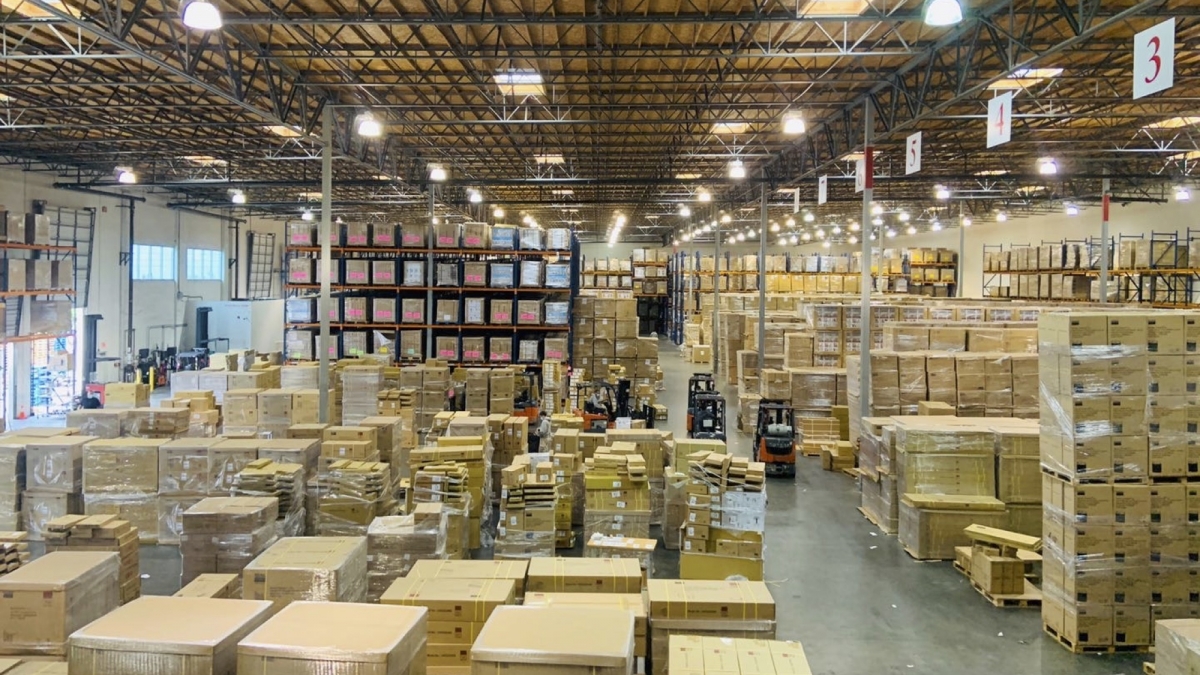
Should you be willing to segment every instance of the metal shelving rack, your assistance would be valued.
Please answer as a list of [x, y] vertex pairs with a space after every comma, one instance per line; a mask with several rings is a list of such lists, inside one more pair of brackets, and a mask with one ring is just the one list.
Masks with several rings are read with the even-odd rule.
[[[517, 347], [521, 338], [560, 336], [565, 338], [569, 358], [571, 348], [573, 300], [578, 294], [579, 242], [572, 234], [569, 250], [507, 250], [478, 248], [333, 246], [331, 252], [335, 268], [340, 260], [391, 260], [397, 263], [396, 277], [402, 276], [402, 264], [407, 261], [424, 261], [426, 276], [423, 285], [332, 284], [331, 294], [341, 297], [389, 298], [396, 300], [397, 322], [370, 322], [336, 321], [331, 323], [331, 338], [335, 339], [345, 330], [372, 331], [374, 344], [368, 346], [368, 353], [391, 344], [394, 353], [401, 331], [423, 330], [421, 359], [400, 354], [396, 360], [401, 363], [416, 363], [435, 356], [435, 340], [440, 337], [455, 337], [459, 358], [452, 361], [452, 365], [480, 366], [519, 363], [532, 368], [540, 368], [541, 350], [537, 362], [520, 360]], [[465, 296], [496, 298], [503, 297], [515, 300], [560, 299], [568, 303], [567, 323], [563, 325], [526, 325], [517, 323], [501, 325], [465, 323], [460, 304], [458, 321], [441, 323], [433, 320], [438, 299], [461, 299]], [[514, 288], [464, 286], [461, 264], [472, 262], [518, 262], [532, 259], [570, 263], [569, 285], [565, 287], [520, 287], [519, 269], [515, 270]], [[463, 337], [510, 337], [512, 361], [492, 362], [486, 356], [480, 360], [462, 359], [461, 344]], [[461, 266], [457, 286], [437, 285], [435, 277], [437, 263], [456, 263]], [[403, 300], [424, 300], [424, 321], [407, 323], [399, 315]], [[284, 287], [286, 298], [307, 297], [321, 288], [319, 283], [287, 283]], [[290, 246], [285, 247], [285, 263], [297, 257], [319, 257], [320, 246]], [[285, 329], [317, 329], [319, 321], [285, 323]], [[336, 353], [345, 356], [341, 346]]]

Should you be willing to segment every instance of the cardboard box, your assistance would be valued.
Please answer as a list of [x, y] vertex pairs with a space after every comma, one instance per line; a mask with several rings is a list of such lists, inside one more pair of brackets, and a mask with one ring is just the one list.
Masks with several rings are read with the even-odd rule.
[[530, 592], [585, 592], [608, 593], [640, 593], [642, 585], [642, 572], [637, 560], [629, 558], [532, 558], [529, 562], [526, 589]]
[[419, 673], [424, 671], [424, 652], [426, 644], [427, 620], [424, 609], [355, 603], [297, 602], [286, 607], [239, 643], [237, 650], [237, 672], [264, 675], [294, 675], [304, 673]]
[[158, 491], [159, 483], [158, 469], [161, 440], [137, 438], [96, 439], [83, 447], [83, 489], [86, 494], [117, 493], [134, 493], [153, 494]]
[[576, 593], [531, 593], [526, 594], [523, 605], [527, 607], [550, 606], [603, 607], [620, 609], [632, 612], [634, 618], [635, 656], [644, 657], [648, 655], [648, 610], [642, 594]]
[[166, 675], [188, 673], [233, 673], [236, 665], [238, 643], [270, 617], [271, 604], [267, 602], [189, 597], [144, 596], [108, 614], [70, 636], [69, 668], [71, 673], [82, 675], [104, 675], [121, 672], [152, 672]]
[[730, 621], [774, 621], [776, 612], [774, 600], [766, 584], [758, 581], [673, 580], [665, 579], [649, 579], [647, 585], [651, 621], [663, 619]]
[[409, 577], [397, 579], [381, 596], [380, 603], [387, 605], [403, 605], [427, 608], [429, 621], [443, 623], [452, 622], [485, 623], [496, 608], [505, 605], [516, 604], [515, 581], [504, 579], [430, 579]]
[[281, 539], [253, 560], [243, 571], [242, 599], [274, 601], [276, 610], [291, 602], [299, 600], [350, 602], [364, 602], [366, 593], [366, 575], [367, 561], [365, 537], [289, 537]]
[[507, 579], [514, 582], [517, 596], [522, 598], [525, 593], [525, 583], [528, 561], [444, 560], [419, 560], [413, 566], [408, 576], [418, 578], [461, 579]]
[[474, 644], [471, 651], [471, 675], [486, 675], [502, 671], [516, 675], [520, 673], [551, 672], [563, 675], [627, 675], [632, 672], [634, 656], [634, 617], [630, 611], [605, 607], [539, 606], [535, 607], [501, 607], [497, 609]]
[[75, 493], [82, 489], [82, 455], [84, 445], [100, 439], [84, 436], [55, 436], [26, 443], [26, 487], [33, 491]]
[[235, 599], [240, 597], [240, 588], [241, 576], [236, 574], [202, 574], [174, 594], [173, 597], [197, 598], [214, 598]]
[[120, 606], [119, 559], [118, 554], [106, 552], [52, 552], [0, 578], [0, 653], [65, 656], [68, 636]]

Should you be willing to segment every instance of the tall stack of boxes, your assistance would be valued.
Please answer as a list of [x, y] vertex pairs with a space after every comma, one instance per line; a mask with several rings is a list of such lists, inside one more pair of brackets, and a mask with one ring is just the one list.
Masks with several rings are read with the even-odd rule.
[[0, 613], [0, 652], [7, 655], [63, 658], [67, 654], [68, 639], [73, 633], [119, 607], [121, 603], [118, 556], [110, 552], [60, 552], [50, 553], [0, 578], [0, 595], [10, 610]]
[[397, 578], [406, 576], [418, 560], [444, 560], [447, 556], [447, 515], [443, 505], [431, 503], [414, 504], [411, 514], [406, 515], [377, 517], [367, 530], [367, 597], [369, 602], [376, 602]]
[[24, 521], [31, 540], [40, 541], [46, 524], [51, 520], [69, 514], [82, 512], [83, 447], [97, 439], [85, 436], [53, 436], [29, 441], [26, 446], [26, 491], [24, 497]]
[[163, 544], [178, 544], [182, 528], [182, 513], [209, 494], [209, 450], [224, 440], [217, 438], [187, 438], [164, 442], [159, 446], [158, 487], [158, 543]]
[[382, 386], [383, 370], [382, 366], [359, 365], [355, 366], [346, 366], [341, 369], [342, 397], [342, 424], [348, 426], [357, 425], [363, 418], [375, 416], [377, 409], [378, 394]]
[[396, 506], [391, 491], [393, 482], [388, 464], [373, 461], [335, 460], [319, 472], [315, 487], [315, 533], [320, 536], [365, 536], [369, 526], [377, 516], [392, 515]]
[[766, 640], [774, 640], [776, 635], [775, 604], [767, 585], [759, 581], [666, 580], [652, 578], [648, 583], [648, 599], [650, 622], [652, 675], [668, 675], [669, 647], [672, 635], [689, 635]]
[[680, 532], [682, 543], [680, 562], [680, 577], [686, 579], [724, 579], [733, 573], [753, 580], [763, 580], [763, 536], [766, 514], [765, 464], [726, 454], [701, 450], [688, 455], [687, 515]]
[[591, 459], [585, 460], [585, 509], [584, 538], [589, 539], [595, 534], [648, 538], [650, 525], [650, 493], [646, 462], [632, 443], [621, 443], [630, 447], [599, 447]]
[[501, 482], [500, 515], [494, 554], [496, 559], [518, 560], [539, 557], [553, 556], [556, 542], [556, 517], [558, 484], [551, 461], [542, 461], [533, 467], [527, 462], [518, 463], [501, 470]]
[[428, 634], [425, 657], [430, 668], [467, 668], [471, 666], [471, 651], [472, 645], [497, 607], [516, 604], [515, 582], [505, 579], [475, 579], [471, 580], [410, 578], [396, 579], [380, 599], [381, 604], [420, 607], [426, 608]]
[[90, 551], [117, 553], [119, 565], [119, 580], [122, 605], [141, 596], [140, 557], [138, 529], [128, 521], [112, 516], [91, 516], [69, 515], [49, 521], [44, 533], [47, 553], [58, 551]]
[[119, 438], [115, 439], [97, 439], [84, 446], [82, 455], [83, 467], [82, 485], [86, 515], [111, 515], [130, 522], [138, 531], [141, 541], [145, 543], [156, 543], [158, 536], [159, 510], [158, 501], [160, 440], [140, 438]]
[[188, 508], [182, 515], [182, 532], [180, 536], [180, 551], [182, 559], [182, 583], [187, 584], [201, 574], [212, 573], [240, 573], [256, 557], [276, 540], [276, 522], [278, 514], [278, 500], [272, 498], [250, 497], [209, 497]]
[[639, 339], [639, 324], [636, 299], [582, 296], [575, 299], [574, 318], [574, 367], [585, 371], [590, 379], [603, 379], [608, 375], [610, 366], [621, 366], [635, 389], [640, 385], [647, 385], [653, 390], [657, 383], [658, 365], [657, 342], [651, 338]]
[[0, 439], [0, 531], [23, 531], [22, 504], [26, 488], [26, 464], [25, 443], [20, 438], [14, 439]]
[[1183, 481], [1196, 465], [1195, 422], [1200, 415], [1191, 398], [1189, 367], [1200, 332], [1200, 314], [1189, 312], [1083, 312], [1043, 314], [1039, 322], [1041, 460], [1043, 467], [1043, 620], [1046, 630], [1072, 649], [1151, 644], [1153, 620], [1189, 617], [1188, 605], [1200, 592], [1192, 562], [1196, 558], [1188, 528], [1196, 519], [1200, 498]]

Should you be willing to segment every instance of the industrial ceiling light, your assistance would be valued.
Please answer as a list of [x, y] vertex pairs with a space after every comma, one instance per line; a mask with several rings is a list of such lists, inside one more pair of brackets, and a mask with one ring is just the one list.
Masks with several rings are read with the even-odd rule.
[[906, 229], [906, 233], [909, 235], [915, 235], [917, 231], [916, 227], [911, 225]]
[[231, 195], [231, 200], [233, 204], [244, 204], [247, 202], [247, 198], [244, 192], [240, 190], [234, 190]]
[[712, 195], [706, 190], [702, 189], [697, 192], [697, 200], [702, 203], [708, 203], [712, 201]]
[[495, 73], [493, 77], [502, 95], [517, 97], [527, 97], [531, 96], [542, 97], [545, 93], [543, 79], [538, 72], [526, 69], [524, 70], [512, 70]]
[[883, 225], [883, 221], [882, 217], [876, 216], [876, 217], [872, 219], [872, 224], [876, 226], [880, 226]]
[[761, 230], [756, 230], [752, 229], [747, 231], [747, 236], [752, 239], [757, 237]]
[[898, 215], [898, 220], [901, 222], [908, 222], [911, 217], [909, 213], [905, 211], [901, 211]]
[[818, 228], [815, 233], [818, 239], [824, 239], [826, 234], [824, 230], [819, 228]]
[[839, 226], [835, 225], [831, 230], [834, 235], [838, 235], [842, 233], [842, 228]]
[[[810, 241], [812, 237], [811, 236], [808, 232], [805, 232], [801, 234], [800, 239], [805, 242], [806, 242]], [[796, 235], [793, 235], [793, 241], [795, 236]]]
[[815, 216], [811, 213], [805, 213], [803, 217], [804, 222], [811, 223], [815, 221]]
[[797, 235], [793, 234], [789, 237], [789, 241], [792, 245], [796, 245], [799, 241]]
[[1067, 216], [1077, 216], [1079, 212], [1078, 207], [1074, 204], [1067, 204], [1065, 207], [1065, 212]]
[[858, 239], [856, 236], [852, 235], [850, 236], [849, 236], [847, 240], [849, 244], [853, 245], [858, 243]]
[[740, 160], [734, 160], [730, 162], [728, 169], [728, 174], [729, 178], [737, 180], [744, 179], [746, 175], [746, 168]]
[[565, 159], [562, 154], [554, 153], [549, 154], [543, 154], [535, 155], [535, 163], [539, 165], [560, 165], [565, 163]]
[[706, 234], [712, 231], [712, 229], [711, 225], [707, 224], [705, 224], [702, 229], [701, 231]]
[[777, 244], [781, 246], [784, 246], [788, 244], [788, 238], [785, 236], [780, 236], [778, 240], [777, 239]]
[[783, 118], [783, 133], [787, 135], [798, 135], [806, 133], [806, 123], [801, 113], [793, 111], [786, 113]]
[[746, 237], [745, 233], [741, 232], [737, 233], [736, 238], [739, 241], [745, 241]]
[[966, 217], [964, 216], [961, 221], [964, 228], [965, 227], [970, 227], [973, 223], [972, 219], [970, 217]]
[[939, 220], [934, 220], [931, 225], [931, 231], [942, 231], [942, 226]]
[[796, 224], [794, 218], [790, 217], [786, 219], [785, 223], [788, 228], [794, 228]]
[[469, 202], [473, 204], [483, 203], [483, 196], [479, 191], [475, 190], [470, 190], [468, 196]]
[[884, 210], [881, 204], [876, 203], [872, 205], [871, 211], [872, 215], [878, 216], [883, 214]]
[[893, 238], [897, 235], [894, 229], [889, 228], [886, 232], [886, 236], [889, 238]]
[[680, 240], [678, 239], [674, 239], [673, 241], [673, 245], [674, 247], [678, 247], [680, 244]]
[[1038, 173], [1042, 175], [1054, 175], [1058, 173], [1058, 167], [1056, 159], [1049, 157], [1038, 158], [1037, 163]]
[[357, 132], [359, 136], [370, 138], [376, 138], [382, 136], [383, 132], [383, 127], [379, 120], [375, 118], [372, 113], [366, 112], [359, 116], [357, 126]]
[[822, 247], [826, 249], [832, 248], [831, 247], [831, 242], [827, 240], [822, 243]]
[[344, 224], [344, 222], [341, 216], [337, 216], [334, 220], [334, 224], [340, 225]]
[[926, 25], [933, 27], [943, 27], [958, 24], [963, 20], [963, 10], [959, 0], [926, 0], [923, 10], [923, 18]]
[[116, 170], [116, 179], [118, 183], [128, 185], [137, 183], [137, 176], [131, 168], [125, 167], [118, 167]]
[[691, 216], [691, 209], [686, 205], [681, 205], [679, 209], [679, 217], [687, 218]]
[[725, 122], [723, 121], [714, 123], [711, 130], [712, 134], [735, 135], [745, 134], [748, 130], [749, 126], [746, 122]]
[[856, 222], [851, 222], [849, 226], [850, 231], [855, 232], [856, 232], [860, 231], [860, 227], [858, 223]]
[[946, 186], [942, 185], [935, 185], [935, 195], [938, 200], [948, 200], [950, 197], [950, 190]]
[[429, 180], [436, 182], [442, 182], [446, 181], [448, 177], [447, 171], [441, 164], [431, 164], [429, 167]]
[[1180, 185], [1175, 188], [1175, 197], [1176, 201], [1181, 202], [1186, 202], [1190, 200], [1190, 193], [1189, 189], [1185, 186]]
[[310, 209], [306, 209], [301, 213], [301, 218], [303, 221], [310, 222], [314, 220], [314, 215]]
[[493, 217], [497, 219], [501, 219], [505, 217], [505, 212], [502, 207], [496, 206], [493, 211]]
[[[721, 216], [720, 222], [723, 224], [727, 224], [731, 223], [731, 216], [727, 214]], [[715, 227], [715, 220], [713, 224]]]
[[691, 237], [692, 236], [688, 233], [684, 233], [680, 238], [685, 243], [690, 241]]
[[203, 31], [222, 29], [223, 23], [221, 13], [215, 3], [208, 0], [185, 0], [181, 3], [180, 10], [181, 18], [184, 25], [189, 28]]
[[439, 225], [441, 221], [439, 217], [435, 216], [434, 215], [431, 219], [432, 224], [435, 225]]
[[1008, 219], [1006, 212], [1002, 211], [997, 214], [996, 218], [997, 222], [1006, 222]]

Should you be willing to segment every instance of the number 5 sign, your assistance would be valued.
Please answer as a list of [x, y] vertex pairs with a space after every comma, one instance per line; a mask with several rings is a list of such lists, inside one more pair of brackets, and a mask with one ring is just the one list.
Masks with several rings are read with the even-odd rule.
[[906, 140], [905, 162], [905, 173], [908, 175], [919, 172], [921, 168], [922, 132], [918, 131], [908, 136]]
[[1175, 19], [1172, 18], [1135, 35], [1134, 41], [1133, 98], [1138, 99], [1173, 87], [1175, 42]]

